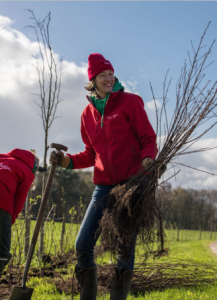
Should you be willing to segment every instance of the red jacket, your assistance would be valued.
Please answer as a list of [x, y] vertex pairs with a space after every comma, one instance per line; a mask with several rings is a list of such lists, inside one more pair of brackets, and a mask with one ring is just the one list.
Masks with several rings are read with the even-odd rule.
[[21, 211], [25, 202], [27, 195], [29, 189], [35, 177], [32, 171], [34, 167], [35, 159], [34, 155], [30, 151], [18, 149], [15, 149], [10, 152], [6, 154], [0, 154], [0, 208], [4, 210], [10, 214], [12, 218], [12, 224], [14, 223], [18, 215]]
[[141, 97], [134, 94], [119, 91], [111, 93], [107, 102], [104, 112], [104, 120], [102, 129], [101, 127], [101, 115], [91, 103], [84, 109], [81, 118], [81, 133], [83, 141], [85, 145], [85, 151], [74, 155], [67, 154], [73, 161], [74, 170], [94, 166], [94, 176], [93, 181], [95, 184], [108, 185], [120, 183], [128, 179], [131, 174], [136, 174], [141, 166], [142, 159], [148, 157], [155, 158], [157, 153], [156, 139], [156, 135], [149, 121], [146, 113], [144, 109], [144, 104]]

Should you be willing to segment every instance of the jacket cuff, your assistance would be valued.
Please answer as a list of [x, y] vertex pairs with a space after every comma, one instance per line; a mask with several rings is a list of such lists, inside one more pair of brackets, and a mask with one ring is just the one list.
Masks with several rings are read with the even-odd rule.
[[70, 162], [68, 167], [65, 169], [73, 169], [74, 165], [73, 167], [73, 162], [71, 158], [70, 157]]
[[142, 149], [142, 160], [147, 157], [154, 159], [155, 159], [157, 155], [157, 151], [153, 149]]

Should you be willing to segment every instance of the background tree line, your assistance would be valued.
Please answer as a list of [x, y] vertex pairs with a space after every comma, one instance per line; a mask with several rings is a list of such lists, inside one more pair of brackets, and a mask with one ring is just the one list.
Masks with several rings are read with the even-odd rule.
[[[163, 216], [164, 220], [164, 227], [168, 229], [173, 228], [197, 230], [215, 230], [217, 215], [216, 209], [217, 201], [217, 190], [199, 190], [178, 188], [172, 189], [169, 183], [164, 188], [169, 199], [169, 206], [166, 202]], [[70, 212], [73, 207], [78, 213], [82, 204], [82, 215], [89, 204], [95, 186], [92, 181], [93, 174], [91, 171], [71, 170], [67, 170], [57, 167], [50, 194], [46, 215], [48, 214], [52, 206], [56, 208], [52, 213], [52, 217], [58, 218], [62, 218], [65, 210], [66, 219], [70, 219]], [[42, 175], [38, 173], [38, 183], [36, 188], [32, 194], [32, 198], [36, 198], [36, 196], [41, 195], [42, 187]], [[32, 208], [32, 215], [36, 217], [40, 204], [40, 200]], [[162, 191], [158, 189], [157, 197], [163, 197]]]
[[[166, 193], [169, 199], [170, 205], [165, 206], [164, 219], [164, 227], [168, 229], [173, 228], [195, 230], [215, 230], [216, 226], [216, 222], [217, 216], [216, 212], [217, 198], [217, 190], [207, 190], [203, 189], [199, 190], [178, 188], [174, 189], [173, 190], [169, 184], [166, 187]], [[158, 192], [158, 196], [162, 197], [162, 192]]]
[[[70, 212], [73, 207], [77, 212], [82, 204], [83, 210], [87, 207], [92, 197], [92, 194], [95, 186], [92, 181], [93, 172], [88, 171], [72, 170], [68, 170], [57, 167], [56, 170], [50, 193], [46, 211], [45, 216], [48, 215], [52, 207], [55, 207], [55, 209], [52, 213], [52, 217], [57, 218], [62, 218], [65, 213], [66, 219], [70, 219]], [[37, 175], [37, 184], [36, 188], [32, 193], [32, 198], [36, 200], [36, 197], [41, 195], [43, 175], [39, 172]], [[33, 217], [36, 217], [40, 206], [40, 200], [36, 204], [32, 206], [31, 210]], [[47, 173], [49, 173], [49, 166]]]

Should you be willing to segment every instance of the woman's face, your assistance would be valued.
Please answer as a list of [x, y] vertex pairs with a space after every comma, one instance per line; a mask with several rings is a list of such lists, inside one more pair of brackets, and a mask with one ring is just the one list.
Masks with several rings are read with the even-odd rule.
[[101, 98], [105, 98], [110, 92], [112, 92], [115, 81], [114, 75], [112, 70], [107, 70], [98, 74], [95, 79], [95, 82], [97, 90], [99, 93], [101, 97]]

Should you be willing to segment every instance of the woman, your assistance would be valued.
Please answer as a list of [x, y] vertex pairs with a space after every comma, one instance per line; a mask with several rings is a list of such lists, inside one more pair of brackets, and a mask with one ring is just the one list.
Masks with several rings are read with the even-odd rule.
[[25, 202], [27, 195], [28, 191], [32, 184], [35, 177], [35, 173], [39, 166], [39, 159], [31, 152], [27, 150], [19, 149], [15, 149], [6, 154], [0, 154], [0, 278], [6, 265], [7, 265], [11, 258], [10, 248], [11, 244], [11, 227], [14, 223], [18, 215], [21, 211]]
[[[93, 181], [96, 185], [93, 196], [86, 213], [78, 234], [75, 244], [77, 260], [76, 273], [81, 286], [81, 300], [95, 300], [97, 289], [97, 267], [94, 261], [94, 247], [99, 236], [96, 234], [107, 200], [105, 196], [109, 194], [113, 187], [118, 184], [122, 184], [127, 181], [130, 175], [137, 174], [142, 164], [143, 168], [147, 169], [152, 164], [157, 153], [156, 140], [156, 136], [144, 109], [144, 103], [140, 96], [133, 94], [124, 92], [124, 88], [114, 75], [114, 69], [111, 63], [100, 54], [94, 53], [89, 56], [88, 61], [88, 71], [89, 83], [86, 89], [91, 92], [88, 98], [89, 103], [84, 110], [81, 117], [81, 133], [85, 148], [83, 152], [73, 155], [61, 153], [59, 158], [55, 157], [55, 152], [51, 152], [50, 161], [55, 161], [59, 166], [69, 169], [78, 169], [94, 166], [94, 174]], [[127, 253], [119, 253], [118, 262], [111, 289], [111, 300], [122, 300], [126, 299], [130, 286], [133, 274], [134, 262], [135, 239]]]

